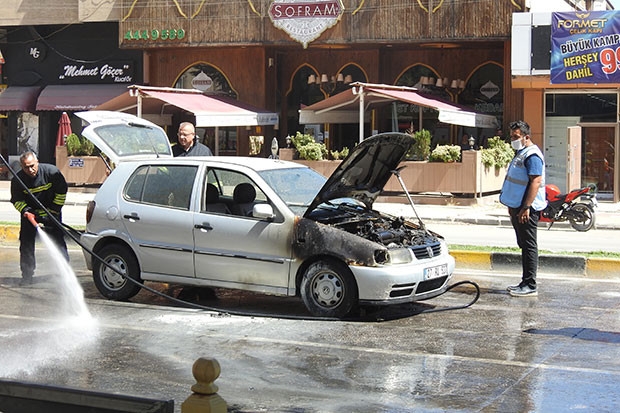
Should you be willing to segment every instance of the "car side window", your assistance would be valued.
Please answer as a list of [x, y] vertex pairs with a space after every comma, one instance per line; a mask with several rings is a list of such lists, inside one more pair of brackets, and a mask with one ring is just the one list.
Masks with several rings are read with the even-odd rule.
[[153, 165], [149, 166], [143, 166], [137, 169], [128, 181], [125, 187], [124, 196], [128, 201], [137, 202], [154, 205], [189, 210], [192, 189], [197, 171], [197, 167], [189, 165]]
[[202, 211], [224, 213], [241, 216], [251, 216], [252, 211], [254, 204], [262, 202], [267, 202], [267, 197], [259, 187], [247, 176], [239, 172], [223, 169], [213, 168], [208, 171], [204, 187], [201, 205]]

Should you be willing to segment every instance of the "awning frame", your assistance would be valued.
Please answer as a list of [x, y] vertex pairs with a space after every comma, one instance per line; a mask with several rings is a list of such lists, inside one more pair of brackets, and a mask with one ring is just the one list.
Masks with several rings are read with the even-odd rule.
[[[444, 101], [420, 94], [418, 89], [413, 87], [353, 82], [350, 89], [299, 110], [300, 116], [300, 124], [327, 123], [359, 123], [359, 143], [363, 140], [363, 127], [367, 112], [378, 107], [383, 106], [391, 102], [401, 101], [420, 106], [429, 107], [439, 111], [439, 120], [447, 123], [470, 127], [479, 127], [494, 128], [499, 124], [494, 116], [476, 113], [450, 102]], [[358, 101], [358, 107], [354, 110], [353, 105]]]

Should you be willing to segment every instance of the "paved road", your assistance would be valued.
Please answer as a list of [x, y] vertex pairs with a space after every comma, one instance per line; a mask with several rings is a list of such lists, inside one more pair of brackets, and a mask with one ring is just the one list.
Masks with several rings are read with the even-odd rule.
[[[190, 367], [198, 357], [216, 357], [223, 371], [216, 383], [231, 412], [350, 412], [513, 411], [620, 411], [620, 360], [617, 356], [620, 343], [620, 278], [588, 279], [551, 274], [541, 276], [539, 298], [512, 298], [505, 293], [505, 286], [518, 280], [515, 274], [463, 271], [456, 279], [474, 279], [482, 288], [480, 300], [468, 309], [434, 313], [419, 313], [423, 310], [459, 304], [473, 297], [467, 288], [415, 306], [400, 306], [397, 311], [373, 313], [374, 318], [336, 322], [281, 319], [277, 315], [305, 314], [300, 300], [218, 291], [218, 299], [203, 297], [199, 303], [232, 309], [271, 312], [275, 317], [240, 317], [176, 307], [144, 291], [131, 303], [116, 303], [99, 299], [77, 249], [72, 251], [72, 264], [83, 290], [91, 317], [71, 318], [62, 304], [67, 299], [47, 258], [41, 252], [35, 286], [28, 288], [18, 288], [17, 248], [10, 246], [0, 248], [3, 270], [0, 279], [0, 360], [0, 374], [3, 378], [162, 399], [174, 399], [176, 413], [194, 383]], [[154, 284], [163, 290], [196, 299], [195, 292]]]
[[[539, 248], [546, 251], [557, 252], [587, 252], [602, 251], [620, 253], [620, 243], [615, 241], [619, 235], [618, 230], [608, 230], [598, 229], [585, 232], [579, 232], [567, 227], [554, 226], [548, 230], [543, 227], [539, 228], [538, 234]], [[455, 223], [429, 222], [427, 225], [429, 229], [443, 235], [450, 245], [490, 246], [500, 247], [517, 247], [515, 234], [512, 226], [502, 225], [498, 226]]]

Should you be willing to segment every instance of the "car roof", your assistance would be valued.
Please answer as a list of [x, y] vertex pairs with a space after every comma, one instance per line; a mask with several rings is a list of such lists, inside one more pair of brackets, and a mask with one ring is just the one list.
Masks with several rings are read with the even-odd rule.
[[308, 168], [307, 166], [299, 163], [269, 158], [248, 157], [238, 156], [198, 156], [196, 157], [173, 157], [175, 158], [165, 157], [156, 159], [134, 160], [126, 162], [128, 164], [171, 164], [175, 163], [184, 164], [194, 164], [207, 163], [210, 167], [223, 166], [243, 166], [258, 172], [277, 169], [304, 168]]

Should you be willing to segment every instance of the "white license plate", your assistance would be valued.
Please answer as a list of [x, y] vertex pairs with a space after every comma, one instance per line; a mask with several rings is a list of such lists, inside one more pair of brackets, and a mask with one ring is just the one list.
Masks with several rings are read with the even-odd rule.
[[433, 267], [425, 268], [424, 271], [424, 279], [426, 280], [430, 279], [444, 276], [448, 275], [448, 269], [447, 264], [441, 264], [443, 265]]

